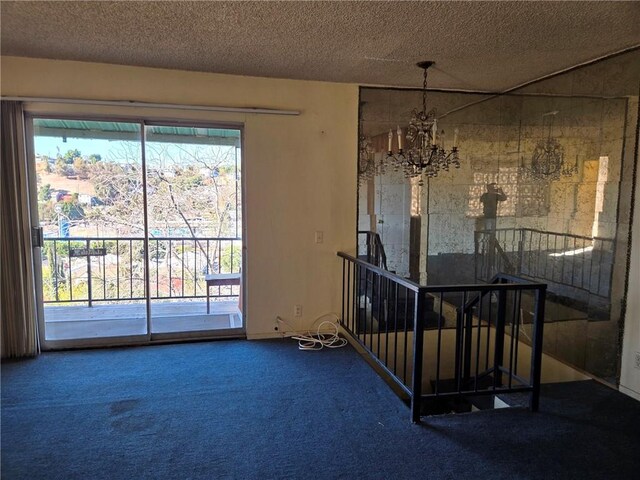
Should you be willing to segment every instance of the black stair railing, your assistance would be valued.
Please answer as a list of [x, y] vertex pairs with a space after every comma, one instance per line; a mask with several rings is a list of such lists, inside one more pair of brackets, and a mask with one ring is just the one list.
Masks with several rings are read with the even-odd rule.
[[[531, 306], [535, 309], [531, 313], [534, 319], [540, 318], [540, 325], [534, 321], [531, 325], [533, 329], [542, 328], [543, 324], [546, 288], [533, 288], [535, 284], [516, 276], [498, 272], [488, 283], [492, 285], [510, 284], [514, 285], [519, 284], [525, 287], [495, 290], [483, 290], [457, 309], [456, 346], [457, 350], [455, 372], [456, 383], [468, 384], [472, 379], [475, 384], [484, 377], [492, 376], [494, 384], [498, 385], [502, 383], [502, 374], [511, 372], [508, 378], [509, 388], [513, 385], [514, 377], [522, 383], [523, 379], [516, 374], [520, 342], [520, 329], [522, 325], [522, 296], [533, 295]], [[494, 363], [482, 372], [476, 371], [472, 377], [471, 364], [479, 365], [479, 361], [472, 359], [472, 341], [475, 315], [480, 323], [484, 321], [496, 329], [494, 355]], [[542, 341], [542, 333], [534, 331], [532, 338]], [[533, 346], [540, 358], [542, 345]], [[509, 341], [509, 351], [505, 353], [505, 338]], [[505, 366], [505, 355], [508, 355], [508, 366]], [[491, 313], [492, 306], [495, 310], [495, 314]]]
[[[530, 394], [529, 405], [532, 411], [538, 410], [541, 371], [545, 284], [534, 283], [509, 275], [497, 276], [492, 284], [422, 286], [361, 259], [339, 252], [343, 270], [341, 323], [347, 333], [385, 374], [403, 397], [410, 401], [412, 421], [418, 422], [432, 401], [446, 399], [456, 401], [478, 396], [525, 392]], [[433, 311], [434, 322], [425, 322], [425, 311]], [[523, 310], [523, 295], [531, 299]], [[524, 318], [531, 305], [532, 315]]]

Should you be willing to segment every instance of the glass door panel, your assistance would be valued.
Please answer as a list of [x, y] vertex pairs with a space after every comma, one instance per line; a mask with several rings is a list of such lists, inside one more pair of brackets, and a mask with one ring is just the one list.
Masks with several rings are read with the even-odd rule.
[[240, 130], [164, 125], [146, 125], [145, 130], [145, 154], [147, 187], [151, 334], [166, 334], [202, 332], [216, 332], [242, 329], [242, 315], [240, 311], [242, 250]]
[[141, 125], [137, 123], [109, 122], [70, 119], [34, 118], [32, 123], [39, 226], [43, 232], [43, 245], [39, 252], [42, 289], [39, 293], [43, 304], [45, 341], [78, 340], [111, 337], [139, 337], [148, 335], [145, 288], [144, 183], [141, 151]]

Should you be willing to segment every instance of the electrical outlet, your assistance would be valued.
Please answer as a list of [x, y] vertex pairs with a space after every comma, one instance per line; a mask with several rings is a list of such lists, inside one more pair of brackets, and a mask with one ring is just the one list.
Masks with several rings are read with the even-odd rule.
[[635, 361], [634, 365], [636, 369], [640, 369], [640, 352], [635, 352]]
[[323, 231], [316, 231], [315, 234], [315, 243], [320, 244], [324, 243], [323, 242]]
[[294, 311], [293, 313], [294, 317], [301, 317], [302, 315], [302, 305], [294, 305]]

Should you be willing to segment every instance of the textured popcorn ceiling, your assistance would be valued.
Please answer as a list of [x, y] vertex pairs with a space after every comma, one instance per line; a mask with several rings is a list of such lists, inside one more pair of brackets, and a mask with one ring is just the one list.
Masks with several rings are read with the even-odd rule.
[[1, 53], [7, 55], [90, 61], [243, 75], [401, 86], [420, 86], [422, 73], [413, 64], [427, 58], [437, 62], [430, 77], [430, 86], [478, 90], [502, 90], [590, 59], [640, 43], [640, 2], [191, 2], [13, 2], [1, 1]]

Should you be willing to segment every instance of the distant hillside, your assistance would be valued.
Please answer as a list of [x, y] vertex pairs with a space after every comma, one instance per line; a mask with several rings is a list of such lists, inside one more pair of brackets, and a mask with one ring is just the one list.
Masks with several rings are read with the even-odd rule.
[[73, 178], [69, 178], [52, 173], [41, 172], [39, 173], [40, 181], [40, 186], [50, 184], [52, 189], [57, 190], [66, 190], [72, 193], [85, 194], [93, 196], [95, 195], [95, 190], [93, 185], [89, 179], [84, 179], [84, 180]]

